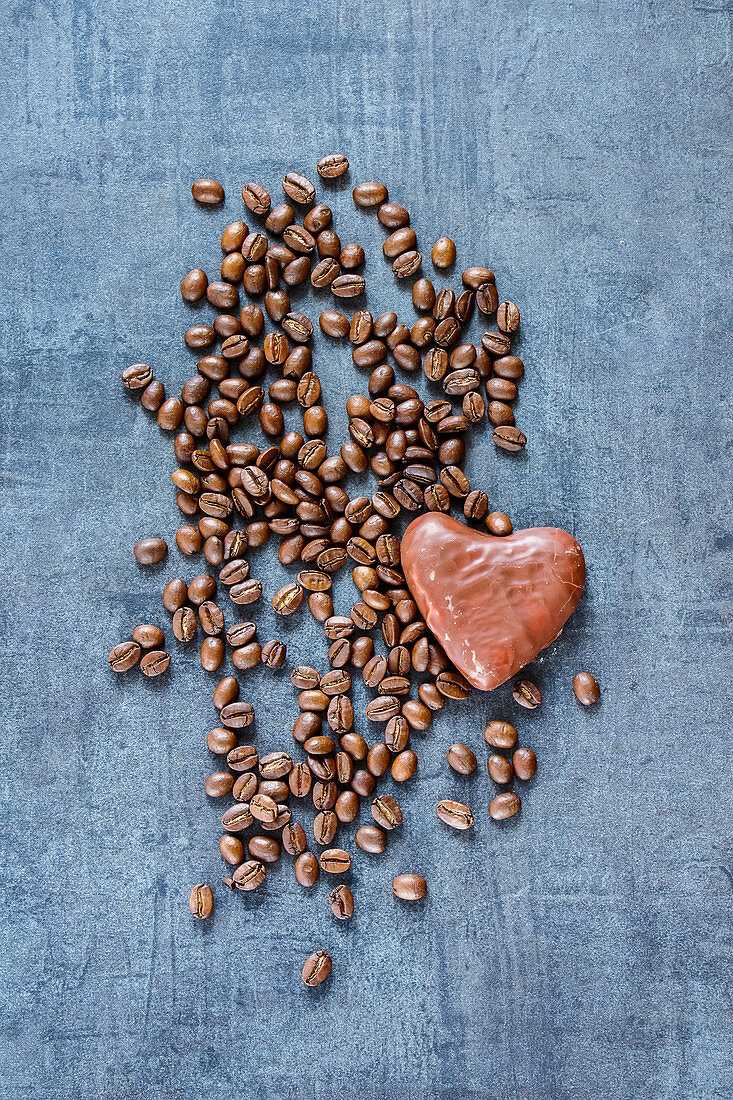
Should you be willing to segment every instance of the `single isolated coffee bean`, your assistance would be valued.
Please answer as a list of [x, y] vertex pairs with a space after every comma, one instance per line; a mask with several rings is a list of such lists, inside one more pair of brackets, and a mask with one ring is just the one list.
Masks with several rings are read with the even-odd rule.
[[503, 749], [511, 749], [516, 746], [518, 738], [517, 732], [515, 728], [511, 723], [501, 720], [492, 720], [485, 729], [484, 736], [486, 743], [493, 747]]
[[211, 179], [202, 178], [197, 180], [192, 184], [191, 191], [193, 198], [202, 205], [216, 205], [220, 204], [224, 201], [225, 195], [224, 189], [220, 183]]
[[477, 760], [475, 755], [470, 748], [461, 743], [457, 743], [450, 746], [446, 753], [447, 759], [451, 768], [460, 774], [469, 775], [473, 773], [477, 766]]
[[143, 565], [149, 565], [156, 564], [163, 560], [167, 555], [168, 549], [166, 542], [160, 538], [152, 537], [138, 541], [133, 548], [134, 555], [138, 562]]
[[189, 898], [189, 908], [192, 915], [200, 919], [205, 919], [209, 917], [213, 910], [213, 894], [210, 886], [206, 884], [197, 884], [192, 888]]
[[425, 880], [422, 876], [412, 873], [408, 873], [397, 876], [393, 881], [392, 885], [394, 894], [402, 900], [411, 901], [415, 901], [420, 900], [425, 897], [427, 890], [427, 885]]
[[436, 809], [437, 816], [446, 824], [457, 830], [467, 830], [473, 825], [474, 821], [473, 815], [469, 807], [457, 801], [449, 799], [445, 799], [438, 802]]
[[317, 168], [318, 175], [325, 179], [332, 179], [339, 178], [345, 174], [349, 168], [349, 162], [345, 155], [340, 153], [326, 155], [318, 161]]
[[514, 792], [507, 791], [499, 794], [492, 800], [489, 806], [489, 814], [493, 819], [498, 821], [507, 819], [517, 814], [521, 807], [521, 798]]
[[579, 702], [585, 706], [590, 706], [598, 702], [600, 698], [600, 688], [595, 678], [590, 673], [584, 672], [577, 673], [573, 680], [573, 690]]
[[332, 913], [340, 920], [350, 919], [353, 915], [354, 911], [354, 901], [352, 892], [346, 884], [342, 884], [337, 887], [329, 894], [328, 903]]
[[448, 268], [455, 262], [456, 256], [456, 246], [454, 241], [448, 237], [441, 237], [434, 243], [431, 253], [431, 259], [435, 267], [442, 269]]
[[330, 955], [324, 951], [320, 950], [311, 954], [306, 961], [301, 972], [302, 979], [305, 984], [310, 987], [316, 987], [326, 980], [331, 972], [332, 966], [332, 960]]

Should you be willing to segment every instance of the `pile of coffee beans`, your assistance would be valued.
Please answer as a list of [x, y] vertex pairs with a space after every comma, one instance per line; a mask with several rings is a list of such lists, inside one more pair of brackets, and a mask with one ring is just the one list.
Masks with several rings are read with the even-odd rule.
[[[238, 892], [256, 891], [284, 850], [293, 859], [293, 875], [303, 887], [312, 888], [320, 876], [347, 873], [352, 855], [336, 842], [366, 804], [373, 822], [356, 827], [355, 846], [370, 855], [385, 852], [390, 832], [401, 827], [404, 814], [393, 796], [377, 794], [378, 781], [388, 773], [398, 783], [410, 782], [419, 765], [411, 735], [428, 730], [437, 711], [470, 695], [471, 687], [428, 631], [401, 571], [400, 530], [417, 512], [458, 510], [468, 523], [481, 523], [495, 537], [512, 534], [511, 519], [491, 506], [488, 493], [471, 485], [462, 465], [469, 435], [488, 420], [497, 449], [516, 453], [527, 445], [512, 408], [525, 367], [511, 347], [521, 319], [514, 301], [500, 301], [491, 269], [483, 265], [465, 267], [458, 286], [437, 288], [422, 272], [423, 259], [407, 208], [391, 201], [383, 182], [359, 182], [351, 192], [357, 208], [373, 209], [386, 234], [381, 250], [398, 281], [413, 280], [411, 298], [417, 317], [409, 325], [390, 309], [375, 317], [361, 304], [348, 316], [333, 306], [363, 298], [365, 250], [356, 242], [341, 243], [330, 206], [317, 200], [316, 185], [296, 171], [282, 179], [283, 201], [275, 204], [260, 182], [242, 187], [245, 215], [222, 228], [220, 269], [211, 278], [201, 266], [186, 273], [180, 291], [185, 303], [209, 302], [214, 317], [196, 320], [183, 334], [184, 345], [198, 355], [195, 374], [171, 397], [147, 364], [136, 363], [122, 371], [123, 384], [173, 437], [175, 500], [184, 520], [174, 536], [182, 555], [203, 558], [209, 569], [189, 580], [177, 576], [166, 583], [162, 599], [178, 643], [199, 643], [202, 668], [214, 673], [228, 660], [242, 674], [260, 664], [276, 670], [287, 663], [286, 645], [276, 638], [260, 643], [253, 614], [265, 595], [261, 579], [251, 575], [250, 551], [276, 542], [278, 560], [298, 573], [267, 597], [280, 617], [309, 614], [322, 625], [328, 669], [297, 665], [290, 674], [299, 707], [292, 731], [298, 759], [283, 749], [261, 754], [247, 739], [256, 717], [237, 676], [227, 673], [212, 693], [219, 723], [208, 733], [207, 748], [222, 761], [203, 783], [207, 796], [229, 801], [221, 817], [220, 854], [233, 870], [222, 881]], [[327, 371], [322, 384], [311, 347], [314, 325], [293, 299], [305, 284], [336, 299], [317, 318], [322, 331], [333, 340], [349, 341], [354, 365], [369, 371], [364, 393], [354, 393], [346, 403], [349, 437], [336, 448], [328, 445]], [[110, 668], [121, 673], [140, 663], [145, 675], [158, 675], [171, 663], [160, 628], [142, 624], [109, 654]], [[514, 751], [511, 760], [495, 752], [488, 761], [488, 773], [499, 785], [532, 778], [537, 762], [508, 722], [491, 722], [485, 736], [490, 747]], [[374, 694], [364, 712], [369, 728], [381, 731], [371, 743], [358, 731], [351, 691], [354, 672]], [[470, 807], [446, 797], [437, 805], [438, 818], [454, 829], [470, 829], [474, 819]], [[392, 882], [396, 898], [418, 902], [428, 891], [424, 877], [408, 870]], [[344, 882], [332, 889], [327, 903], [337, 920], [349, 920], [355, 911], [353, 894]], [[456, 243], [443, 235], [431, 246], [431, 262], [440, 276], [456, 263]], [[329, 976], [331, 957], [319, 950], [304, 963], [303, 981], [313, 987]], [[134, 547], [137, 560], [145, 566], [164, 561], [168, 545], [160, 538], [145, 538]], [[358, 597], [341, 610], [334, 605], [333, 579], [348, 566]], [[497, 821], [514, 816], [521, 806], [518, 794], [505, 789], [492, 800], [488, 813]], [[219, 182], [200, 178], [191, 188], [196, 203], [219, 206], [226, 196]], [[326, 186], [350, 170], [344, 154], [328, 154], [315, 167]], [[456, 743], [446, 753], [453, 771], [468, 776], [478, 765], [472, 749]], [[205, 919], [213, 910], [212, 889], [201, 883], [191, 891], [190, 912]], [[542, 694], [529, 680], [519, 680], [513, 696], [522, 706], [538, 707]], [[294, 816], [292, 801], [310, 799], [313, 805], [312, 840]], [[475, 345], [465, 332], [475, 310], [495, 322]], [[372, 495], [349, 495], [348, 477], [370, 473], [376, 482]], [[303, 430], [286, 429], [285, 410], [299, 407]], [[238, 620], [227, 625], [221, 597], [227, 593]], [[254, 421], [265, 436], [264, 448], [245, 436]], [[593, 701], [586, 681], [575, 689], [581, 701]], [[404, 377], [419, 375], [423, 393]]]

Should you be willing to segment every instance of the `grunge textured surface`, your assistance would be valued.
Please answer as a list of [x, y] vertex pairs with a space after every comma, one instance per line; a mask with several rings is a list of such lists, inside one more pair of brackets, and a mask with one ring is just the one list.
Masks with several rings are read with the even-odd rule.
[[[5, 1100], [232, 1097], [386, 1100], [710, 1100], [730, 1095], [731, 823], [730, 747], [730, 470], [728, 73], [730, 5], [723, 0], [498, 0], [495, 4], [317, 0], [304, 4], [171, 0], [6, 0], [0, 12], [3, 494], [1, 891], [0, 1096]], [[518, 712], [507, 688], [447, 708], [420, 742], [420, 774], [401, 796], [407, 823], [382, 860], [359, 856], [351, 875], [358, 911], [347, 928], [331, 918], [325, 881], [306, 895], [284, 862], [255, 897], [230, 896], [219, 884], [218, 811], [203, 795], [212, 680], [178, 644], [165, 684], [111, 675], [104, 655], [140, 621], [162, 621], [158, 593], [169, 576], [200, 571], [176, 553], [152, 572], [135, 566], [132, 542], [176, 529], [170, 442], [119, 386], [121, 368], [142, 358], [174, 393], [193, 368], [180, 337], [189, 316], [176, 288], [195, 262], [216, 271], [220, 228], [241, 213], [241, 183], [258, 179], [274, 192], [289, 167], [312, 175], [319, 155], [344, 150], [352, 161], [351, 183], [331, 192], [340, 234], [367, 246], [368, 304], [375, 314], [398, 299], [375, 220], [354, 210], [348, 188], [360, 179], [384, 179], [393, 198], [408, 205], [425, 252], [441, 233], [456, 238], [460, 265], [485, 261], [523, 312], [521, 352], [528, 366], [516, 414], [531, 443], [519, 459], [496, 453], [486, 430], [472, 448], [467, 472], [519, 526], [561, 525], [578, 537], [588, 560], [588, 591], [562, 637], [534, 669], [546, 699], [537, 713]], [[540, 760], [520, 817], [499, 828], [489, 820], [482, 727], [494, 716], [511, 717]], [[258, 747], [288, 746], [295, 705], [287, 678], [258, 670], [246, 690], [258, 713]], [[316, 340], [316, 364], [327, 385], [333, 446], [343, 437], [345, 397], [361, 384], [346, 348]], [[310, 658], [318, 631], [260, 614], [262, 638], [282, 634], [294, 661]], [[441, 796], [466, 797], [478, 816], [471, 835], [453, 835], [435, 819], [434, 805]], [[335, 959], [331, 980], [314, 992], [301, 985], [298, 970], [313, 947], [326, 947]], [[429, 879], [426, 903], [409, 907], [391, 896], [392, 875], [410, 869]], [[205, 879], [216, 887], [216, 917], [201, 927], [187, 913], [189, 886]], [[460, 739], [478, 751], [482, 767], [469, 781], [448, 773], [444, 749]], [[215, 176], [228, 190], [224, 210], [196, 209], [188, 189], [197, 176]], [[604, 690], [600, 707], [584, 712], [571, 694], [571, 676], [582, 667], [595, 672]], [[271, 596], [285, 573], [262, 551], [252, 562]]]

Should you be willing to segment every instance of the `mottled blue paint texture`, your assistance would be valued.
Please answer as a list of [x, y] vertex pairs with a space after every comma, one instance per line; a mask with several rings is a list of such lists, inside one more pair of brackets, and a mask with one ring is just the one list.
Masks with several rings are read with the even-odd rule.
[[[232, 1097], [386, 1100], [720, 1100], [731, 1093], [730, 611], [729, 110], [729, 4], [723, 0], [542, 0], [270, 3], [7, 0], [0, 14], [2, 145], [2, 669], [2, 888], [0, 1096], [5, 1100]], [[284, 863], [255, 897], [231, 896], [219, 885], [217, 810], [203, 795], [212, 680], [179, 645], [166, 684], [112, 676], [104, 655], [140, 621], [162, 621], [158, 593], [168, 576], [201, 568], [173, 551], [164, 567], [141, 572], [130, 551], [139, 536], [175, 531], [171, 444], [118, 384], [122, 367], [142, 358], [174, 393], [193, 368], [180, 336], [190, 314], [178, 296], [179, 279], [194, 263], [217, 271], [221, 227], [241, 214], [241, 184], [260, 179], [276, 194], [287, 168], [313, 173], [318, 156], [340, 149], [352, 160], [352, 180], [381, 178], [410, 210], [425, 253], [439, 234], [456, 238], [460, 264], [485, 261], [523, 312], [521, 352], [528, 366], [516, 414], [531, 439], [524, 457], [497, 455], [485, 431], [470, 453], [469, 474], [518, 525], [563, 525], [579, 538], [588, 559], [588, 592], [560, 640], [534, 670], [546, 698], [538, 713], [519, 712], [506, 689], [447, 708], [420, 742], [420, 774], [402, 796], [407, 822], [382, 860], [359, 855], [351, 875], [358, 913], [347, 927], [330, 917], [326, 881], [306, 896]], [[482, 728], [491, 716], [513, 717], [540, 760], [520, 818], [499, 828], [490, 822]], [[346, 187], [332, 189], [340, 234], [368, 247], [369, 308], [413, 311], [380, 257], [381, 227], [356, 210]], [[256, 671], [246, 689], [258, 712], [258, 747], [288, 746], [295, 707], [287, 677]], [[318, 339], [314, 351], [329, 392], [334, 446], [345, 432], [344, 397], [361, 384], [347, 350]], [[310, 658], [319, 631], [261, 613], [261, 636], [284, 635], [294, 661]], [[434, 819], [437, 798], [453, 794], [473, 803], [478, 823], [470, 835], [454, 835]], [[330, 982], [311, 992], [298, 979], [304, 956], [317, 945], [334, 955]], [[426, 903], [410, 907], [391, 897], [393, 874], [420, 870], [430, 882]], [[216, 885], [216, 918], [197, 925], [186, 911], [189, 886], [204, 879]], [[455, 739], [473, 746], [482, 767], [467, 781], [448, 773], [444, 749]], [[192, 179], [217, 177], [228, 191], [224, 210], [198, 210], [189, 196]], [[600, 707], [582, 711], [569, 687], [578, 668], [594, 670], [604, 689]], [[253, 559], [270, 595], [285, 576], [264, 551]]]

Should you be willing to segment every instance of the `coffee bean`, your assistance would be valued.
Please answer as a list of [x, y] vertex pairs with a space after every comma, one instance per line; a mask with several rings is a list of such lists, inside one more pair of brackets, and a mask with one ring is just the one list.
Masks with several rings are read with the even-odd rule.
[[514, 413], [510, 406], [501, 401], [491, 400], [488, 406], [488, 418], [491, 424], [498, 427], [514, 424]]
[[375, 825], [365, 825], [360, 827], [356, 830], [355, 839], [356, 845], [362, 850], [371, 854], [381, 854], [386, 850], [387, 838], [385, 833], [382, 829]]
[[276, 779], [288, 775], [292, 768], [292, 759], [287, 753], [280, 751], [274, 751], [260, 758], [259, 767], [261, 776], [265, 779]]
[[475, 755], [470, 748], [460, 743], [457, 743], [450, 746], [446, 753], [447, 759], [450, 766], [459, 774], [468, 775], [472, 774], [475, 770], [477, 766], [477, 760]]
[[501, 357], [508, 356], [511, 349], [511, 342], [508, 336], [502, 333], [493, 331], [483, 333], [481, 345], [490, 356]]
[[184, 300], [192, 303], [201, 300], [206, 292], [208, 284], [208, 279], [206, 273], [201, 269], [192, 269], [183, 279], [181, 285], [181, 295]]
[[213, 910], [213, 894], [210, 886], [206, 884], [197, 884], [192, 888], [189, 898], [189, 908], [192, 915], [200, 919], [205, 919], [209, 917]]
[[330, 974], [332, 967], [332, 958], [324, 951], [316, 951], [308, 957], [303, 967], [301, 976], [304, 983], [310, 987], [315, 987], [321, 984]]
[[245, 849], [243, 844], [239, 838], [225, 833], [220, 839], [219, 844], [220, 851], [223, 857], [230, 865], [235, 866], [243, 861], [245, 853]]
[[427, 885], [424, 878], [416, 874], [410, 873], [397, 876], [393, 881], [393, 891], [396, 896], [402, 900], [411, 901], [415, 901], [423, 899], [427, 891]]
[[313, 202], [315, 197], [315, 187], [306, 177], [294, 172], [288, 172], [284, 178], [282, 183], [283, 189], [290, 199], [302, 205], [307, 205]]
[[383, 253], [387, 258], [394, 259], [402, 254], [415, 249], [417, 244], [417, 237], [413, 229], [409, 227], [402, 227], [391, 233], [385, 240], [382, 247]]
[[266, 873], [266, 869], [263, 863], [256, 859], [252, 859], [245, 862], [235, 869], [232, 876], [233, 884], [235, 888], [244, 892], [250, 892], [258, 888], [265, 881]]
[[235, 745], [227, 754], [227, 765], [233, 772], [240, 773], [250, 771], [257, 767], [258, 761], [258, 751], [251, 745]]
[[330, 844], [335, 837], [338, 825], [338, 820], [334, 812], [326, 810], [318, 813], [315, 818], [313, 824], [313, 831], [316, 842], [320, 845], [324, 846]]
[[343, 298], [352, 298], [363, 294], [366, 286], [364, 278], [362, 276], [351, 274], [344, 274], [336, 278], [331, 284], [331, 289], [334, 295]]
[[232, 702], [223, 707], [220, 713], [220, 719], [224, 727], [235, 730], [249, 727], [253, 723], [255, 715], [254, 709], [249, 702], [241, 701]]
[[383, 795], [375, 798], [370, 807], [371, 813], [376, 823], [384, 829], [391, 831], [402, 824], [403, 817], [401, 809], [395, 799], [389, 795]]
[[223, 186], [216, 181], [209, 179], [198, 179], [192, 184], [191, 191], [194, 199], [201, 204], [206, 205], [217, 205], [223, 202], [225, 196]]
[[281, 852], [281, 847], [279, 842], [273, 837], [269, 837], [258, 835], [251, 838], [248, 843], [247, 850], [252, 859], [267, 864], [271, 864], [275, 863], [279, 860]]
[[413, 777], [417, 769], [417, 757], [413, 750], [406, 749], [395, 757], [392, 763], [391, 770], [391, 775], [394, 780], [401, 783], [406, 781]]
[[345, 174], [349, 168], [349, 162], [345, 155], [339, 153], [325, 155], [317, 164], [317, 172], [322, 178], [329, 179], [339, 178]]
[[436, 812], [439, 818], [446, 824], [458, 830], [465, 830], [471, 827], [474, 821], [473, 815], [469, 807], [459, 802], [449, 799], [439, 801], [436, 807]]
[[241, 803], [228, 808], [222, 816], [221, 821], [223, 828], [232, 833], [242, 832], [253, 823], [253, 816], [250, 811], [249, 804], [245, 803]]
[[269, 667], [274, 669], [281, 668], [285, 662], [286, 654], [286, 646], [281, 642], [277, 640], [272, 640], [265, 643], [261, 650], [261, 661]]
[[332, 891], [329, 895], [328, 901], [331, 911], [338, 919], [343, 920], [349, 919], [353, 916], [354, 910], [354, 901], [352, 892], [346, 884], [341, 884]]
[[459, 673], [455, 671], [441, 671], [436, 678], [436, 686], [443, 695], [449, 698], [463, 700], [468, 698], [471, 693], [471, 687], [467, 680]]
[[[338, 262], [332, 258], [326, 257], [320, 261], [311, 272], [311, 283], [314, 287], [319, 288], [330, 286], [341, 273], [341, 268]], [[324, 318], [327, 314], [322, 314], [320, 323], [322, 328], [330, 335], [334, 336], [345, 335], [345, 332], [338, 331], [340, 325], [331, 322], [331, 327], [338, 330], [329, 332], [324, 326]], [[335, 314], [335, 311], [327, 311], [328, 314]], [[346, 325], [348, 332], [348, 321]]]
[[387, 201], [388, 197], [387, 189], [383, 184], [376, 182], [367, 182], [358, 184], [353, 190], [352, 194], [354, 202], [359, 206], [364, 208], [378, 206]]
[[131, 391], [137, 391], [146, 388], [152, 381], [152, 368], [147, 364], [133, 364], [123, 370], [121, 377], [124, 387]]
[[257, 793], [251, 800], [249, 804], [250, 814], [256, 819], [264, 823], [272, 822], [276, 819], [278, 812], [277, 803], [266, 794]]
[[164, 635], [162, 630], [157, 626], [150, 624], [140, 624], [133, 629], [132, 636], [132, 640], [138, 644], [142, 649], [158, 649], [162, 647], [164, 643]]
[[524, 372], [524, 366], [522, 360], [515, 356], [508, 354], [504, 354], [493, 360], [492, 367], [493, 371], [496, 376], [500, 378], [512, 381], [516, 381], [521, 378]]
[[168, 670], [171, 662], [171, 657], [167, 652], [160, 650], [152, 650], [143, 654], [140, 663], [140, 668], [144, 675], [151, 678], [159, 676]]
[[289, 583], [279, 590], [272, 599], [272, 606], [276, 613], [283, 616], [288, 616], [294, 613], [298, 608], [302, 602], [304, 593], [302, 587], [296, 583]]
[[336, 338], [342, 338], [348, 335], [350, 326], [347, 318], [342, 314], [334, 310], [327, 310], [320, 315], [319, 322], [320, 326], [326, 335]]
[[464, 503], [464, 514], [467, 520], [479, 520], [485, 517], [488, 507], [488, 496], [483, 490], [472, 490], [466, 497]]
[[229, 590], [230, 599], [237, 605], [248, 605], [258, 601], [261, 597], [262, 593], [262, 583], [258, 580], [252, 578], [241, 583], [233, 585]]
[[431, 253], [431, 258], [434, 266], [440, 269], [444, 269], [449, 267], [455, 262], [456, 256], [456, 247], [455, 243], [451, 238], [445, 237], [441, 237], [434, 243]]
[[160, 538], [146, 538], [136, 543], [133, 549], [135, 557], [140, 564], [145, 565], [157, 564], [167, 556], [168, 548], [166, 542]]
[[586, 707], [594, 704], [600, 700], [600, 688], [595, 678], [590, 673], [584, 672], [577, 673], [573, 680], [573, 690], [579, 702]]
[[444, 485], [440, 484], [429, 486], [425, 488], [424, 495], [424, 503], [426, 508], [431, 511], [436, 511], [446, 513], [450, 510], [450, 497], [447, 490]]
[[540, 689], [531, 681], [527, 679], [516, 680], [513, 686], [513, 697], [515, 701], [524, 708], [532, 710], [536, 709], [540, 706], [542, 699], [542, 695]]
[[247, 208], [258, 215], [264, 215], [269, 212], [271, 205], [270, 195], [262, 186], [256, 183], [247, 183], [242, 190], [242, 197]]
[[204, 790], [208, 797], [215, 798], [225, 796], [231, 792], [234, 784], [234, 776], [229, 771], [221, 771], [210, 774], [206, 779], [204, 783]]
[[487, 764], [488, 773], [493, 780], [499, 784], [505, 784], [511, 782], [514, 776], [514, 770], [511, 762], [499, 754], [494, 754], [489, 757]]
[[487, 528], [491, 534], [500, 537], [506, 536], [512, 533], [513, 527], [510, 519], [504, 512], [492, 512], [486, 519], [485, 523]]
[[456, 466], [446, 466], [440, 472], [440, 480], [451, 496], [461, 499], [465, 498], [468, 494], [470, 490], [470, 484], [462, 470]]
[[537, 764], [536, 755], [531, 749], [519, 747], [513, 754], [512, 761], [517, 778], [526, 782], [533, 777], [536, 772]]
[[294, 872], [297, 880], [303, 887], [311, 887], [315, 885], [319, 878], [320, 870], [318, 860], [314, 853], [307, 850], [298, 854], [294, 866]]
[[526, 445], [527, 440], [525, 435], [517, 428], [510, 425], [495, 428], [493, 435], [493, 442], [502, 449], [507, 451], [514, 452], [522, 450]]
[[323, 870], [332, 874], [338, 874], [343, 873], [349, 870], [351, 865], [350, 855], [344, 849], [336, 848], [324, 850], [320, 857], [320, 865]]
[[514, 333], [519, 328], [520, 320], [520, 312], [516, 304], [511, 301], [505, 301], [498, 306], [496, 322], [499, 329], [505, 333]]
[[421, 254], [413, 249], [406, 251], [393, 260], [392, 268], [393, 272], [398, 279], [402, 279], [407, 278], [415, 274], [419, 269], [422, 262], [422, 258]]
[[350, 272], [355, 271], [365, 263], [365, 255], [364, 250], [359, 244], [348, 244], [341, 249], [338, 257], [340, 265], [345, 271]]
[[135, 641], [127, 641], [118, 644], [111, 650], [108, 656], [108, 663], [110, 668], [114, 671], [119, 673], [127, 671], [134, 667], [138, 663], [141, 653], [141, 646]]
[[485, 729], [484, 734], [484, 738], [487, 743], [493, 747], [504, 749], [511, 749], [517, 744], [517, 732], [513, 725], [503, 720], [492, 720]]
[[435, 300], [435, 289], [429, 279], [423, 277], [415, 281], [412, 288], [412, 299], [415, 309], [422, 311], [432, 310]]
[[157, 413], [166, 398], [165, 388], [161, 382], [157, 381], [151, 381], [146, 387], [142, 393], [141, 402], [142, 406], [149, 412]]
[[505, 791], [497, 795], [491, 802], [489, 806], [489, 815], [495, 820], [505, 820], [517, 814], [521, 807], [521, 801], [519, 796], [513, 792]]
[[282, 840], [283, 846], [288, 853], [295, 856], [299, 856], [305, 852], [307, 848], [307, 841], [305, 831], [300, 823], [289, 822], [284, 826], [282, 834]]

